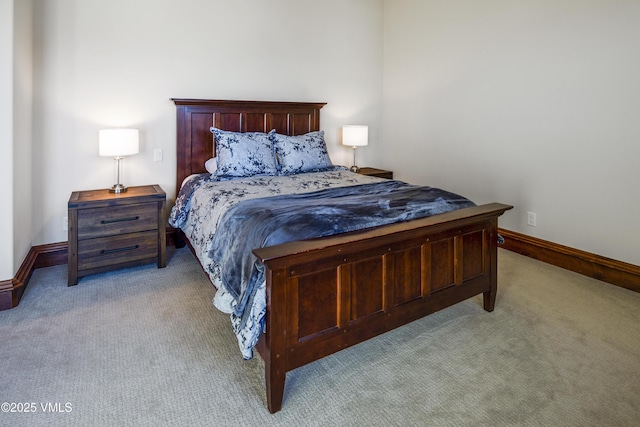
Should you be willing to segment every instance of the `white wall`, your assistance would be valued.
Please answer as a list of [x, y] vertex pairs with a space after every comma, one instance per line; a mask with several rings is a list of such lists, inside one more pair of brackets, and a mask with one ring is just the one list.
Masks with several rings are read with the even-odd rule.
[[33, 7], [32, 0], [14, 0], [14, 44], [13, 65], [14, 69], [13, 88], [13, 184], [13, 243], [14, 247], [13, 262], [13, 272], [17, 271], [31, 247], [32, 229], [32, 209], [33, 203], [32, 176], [33, 172], [32, 143], [33, 75]]
[[[97, 130], [111, 126], [134, 126], [141, 129], [141, 154], [125, 160], [125, 185], [161, 184], [173, 199], [175, 170], [175, 110], [170, 97], [319, 101], [328, 102], [321, 116], [334, 163], [350, 164], [352, 151], [338, 145], [340, 126], [356, 122], [370, 125], [370, 146], [358, 151], [358, 164], [391, 168], [401, 180], [444, 187], [465, 194], [479, 203], [498, 201], [517, 206], [500, 220], [502, 227], [638, 265], [640, 256], [637, 246], [640, 230], [633, 222], [640, 214], [638, 183], [640, 72], [640, 3], [634, 0], [507, 1], [353, 0], [244, 0], [240, 2], [221, 0], [112, 0], [34, 0], [34, 44], [32, 209], [19, 208], [20, 215], [32, 212], [32, 245], [66, 241], [62, 220], [71, 191], [107, 187], [114, 183], [111, 160], [97, 156]], [[0, 148], [6, 153], [14, 149], [7, 138], [12, 108], [0, 93]], [[1, 25], [0, 52], [2, 58], [11, 57], [7, 29]], [[16, 175], [3, 158], [0, 178], [10, 183]], [[526, 211], [537, 212], [538, 227], [525, 224]], [[2, 61], [0, 83], [6, 85], [11, 69]], [[164, 149], [164, 162], [153, 162], [153, 148]], [[0, 224], [13, 224], [12, 213], [2, 212]], [[0, 22], [13, 26], [2, 9]], [[12, 0], [0, 0], [0, 8], [11, 7]], [[405, 127], [418, 121], [419, 129]], [[7, 267], [0, 263], [1, 279]], [[0, 247], [3, 262], [6, 249]]]
[[2, 198], [4, 202], [0, 214], [0, 280], [8, 280], [12, 279], [31, 247], [31, 178], [32, 168], [31, 149], [32, 71], [32, 0], [0, 0], [0, 150], [3, 154], [0, 160], [0, 181], [2, 185]]
[[[34, 150], [34, 245], [68, 240], [61, 224], [70, 194], [74, 190], [106, 188], [114, 184], [112, 159], [98, 157], [98, 130], [105, 127], [122, 126], [138, 127], [141, 132], [141, 153], [125, 160], [124, 185], [160, 184], [172, 200], [175, 196], [175, 108], [170, 98], [244, 99], [328, 102], [322, 111], [322, 127], [326, 131], [330, 154], [336, 164], [350, 163], [351, 150], [339, 145], [339, 131], [342, 124], [363, 123], [371, 125], [371, 147], [377, 147], [380, 133], [382, 80], [382, 0], [342, 0], [242, 0], [135, 0], [34, 0], [35, 9]], [[376, 150], [360, 150], [361, 164], [374, 163]], [[164, 162], [152, 162], [155, 147], [164, 150]]]
[[[640, 189], [640, 3], [636, 0], [538, 0], [534, 1], [476, 0], [393, 0], [384, 2], [384, 15], [383, 166], [394, 169], [398, 178], [445, 188], [466, 195], [478, 203], [497, 201], [516, 206], [500, 219], [501, 227], [640, 266], [640, 226]], [[526, 226], [526, 211], [537, 213], [537, 227]]]
[[[3, 200], [13, 200], [13, 27], [13, 0], [0, 0], [0, 151], [4, 154], [0, 158], [0, 182], [4, 183], [1, 193]], [[13, 260], [13, 209], [0, 209], [0, 236], [4, 236], [0, 241], [0, 281], [9, 280], [14, 277]]]

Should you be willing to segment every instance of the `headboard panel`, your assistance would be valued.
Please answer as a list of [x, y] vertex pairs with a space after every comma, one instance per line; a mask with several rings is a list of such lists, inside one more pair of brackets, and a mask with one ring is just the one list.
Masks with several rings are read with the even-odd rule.
[[268, 132], [274, 128], [279, 134], [298, 135], [320, 130], [320, 109], [327, 103], [216, 100], [180, 99], [172, 99], [177, 108], [177, 172], [176, 195], [179, 190], [182, 182], [188, 175], [206, 172], [204, 165], [207, 160], [215, 155], [215, 147], [210, 127], [214, 126], [220, 129], [237, 132], [250, 132], [255, 131]]

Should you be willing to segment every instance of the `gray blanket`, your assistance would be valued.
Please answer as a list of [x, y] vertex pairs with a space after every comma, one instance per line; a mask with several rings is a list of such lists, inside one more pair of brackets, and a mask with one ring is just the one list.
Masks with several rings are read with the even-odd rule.
[[310, 193], [287, 195], [245, 200], [230, 208], [222, 217], [214, 237], [210, 255], [221, 267], [222, 280], [226, 289], [236, 301], [235, 314], [242, 318], [246, 306], [251, 304], [255, 291], [260, 283], [265, 280], [265, 267], [252, 253], [252, 249], [294, 241], [321, 237], [425, 217], [475, 205], [464, 197], [437, 188], [416, 186], [398, 181], [386, 181], [378, 183], [328, 189]]

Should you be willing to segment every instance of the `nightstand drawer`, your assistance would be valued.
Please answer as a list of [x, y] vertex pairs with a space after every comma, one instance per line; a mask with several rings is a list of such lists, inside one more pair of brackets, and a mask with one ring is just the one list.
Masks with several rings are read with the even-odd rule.
[[86, 270], [128, 262], [153, 258], [158, 255], [158, 237], [157, 230], [133, 233], [117, 236], [106, 237], [83, 240], [78, 242], [78, 270]]
[[157, 203], [148, 203], [144, 204], [121, 206], [116, 209], [112, 208], [99, 208], [83, 209], [78, 211], [78, 239], [80, 240], [98, 237], [109, 236], [142, 231], [151, 230], [157, 230], [158, 226], [158, 207]]

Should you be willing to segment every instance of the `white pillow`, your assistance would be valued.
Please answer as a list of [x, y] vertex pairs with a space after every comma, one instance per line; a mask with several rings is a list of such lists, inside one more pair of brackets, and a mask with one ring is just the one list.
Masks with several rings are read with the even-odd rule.
[[209, 173], [214, 174], [217, 169], [217, 159], [214, 157], [211, 158], [205, 162], [205, 168]]

